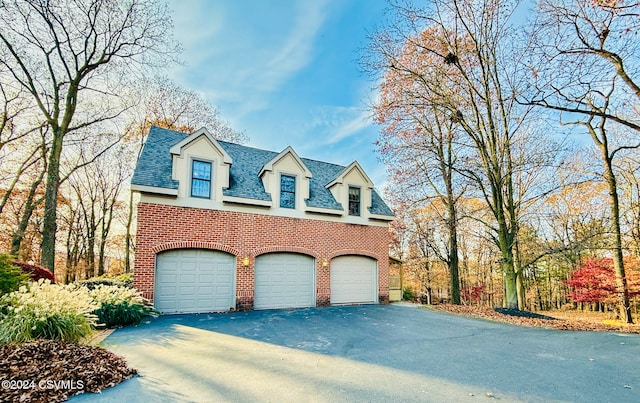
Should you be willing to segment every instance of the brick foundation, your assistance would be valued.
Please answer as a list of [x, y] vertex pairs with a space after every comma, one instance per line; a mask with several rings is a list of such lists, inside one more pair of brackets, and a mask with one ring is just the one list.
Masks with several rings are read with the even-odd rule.
[[[153, 300], [155, 264], [156, 254], [166, 250], [185, 248], [198, 248], [224, 251], [237, 257], [236, 278], [236, 309], [245, 310], [253, 308], [255, 258], [262, 254], [274, 252], [296, 252], [314, 257], [316, 262], [316, 306], [330, 305], [330, 275], [331, 259], [345, 255], [361, 255], [376, 259], [378, 263], [378, 294], [380, 303], [389, 303], [388, 278], [389, 274], [388, 259], [389, 232], [387, 227], [367, 226], [316, 220], [281, 217], [256, 214], [180, 207], [140, 202], [138, 206], [137, 242], [134, 277], [134, 285], [147, 298]], [[245, 257], [249, 257], [249, 265], [245, 267], [242, 261]], [[321, 266], [323, 259], [330, 263], [326, 267]]]

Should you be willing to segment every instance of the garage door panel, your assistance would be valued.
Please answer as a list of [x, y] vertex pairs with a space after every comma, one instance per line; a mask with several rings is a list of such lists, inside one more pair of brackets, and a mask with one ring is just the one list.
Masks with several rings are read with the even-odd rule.
[[226, 311], [234, 306], [235, 284], [235, 257], [224, 252], [192, 249], [176, 250], [162, 253], [157, 256], [154, 300], [156, 309], [163, 313], [188, 313]]
[[273, 253], [256, 257], [254, 309], [263, 309], [294, 308], [315, 306], [315, 261], [311, 256], [289, 253]]
[[331, 304], [377, 303], [377, 260], [362, 256], [342, 256], [333, 259], [331, 263]]

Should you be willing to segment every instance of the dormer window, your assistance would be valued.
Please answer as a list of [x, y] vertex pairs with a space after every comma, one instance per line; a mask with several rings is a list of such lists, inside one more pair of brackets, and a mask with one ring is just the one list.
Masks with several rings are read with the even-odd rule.
[[286, 208], [295, 209], [295, 199], [296, 179], [294, 176], [286, 175], [281, 175], [280, 180], [280, 208]]
[[211, 162], [193, 160], [192, 163], [191, 188], [191, 196], [201, 198], [211, 198], [211, 189], [212, 167]]
[[349, 215], [354, 216], [360, 216], [361, 194], [361, 189], [358, 187], [349, 186], [348, 201]]

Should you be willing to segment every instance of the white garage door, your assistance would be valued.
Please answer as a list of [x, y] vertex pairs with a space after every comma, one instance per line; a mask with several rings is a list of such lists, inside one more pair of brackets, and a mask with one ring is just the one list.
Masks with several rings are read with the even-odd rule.
[[156, 266], [154, 302], [155, 309], [162, 313], [194, 313], [227, 311], [234, 306], [235, 284], [235, 256], [223, 252], [194, 249], [186, 249], [182, 250], [172, 250], [157, 255]]
[[307, 255], [288, 253], [270, 253], [256, 257], [255, 270], [255, 284], [254, 309], [261, 309], [298, 308], [315, 306], [315, 259]]
[[377, 280], [377, 261], [371, 258], [362, 256], [340, 256], [332, 260], [330, 268], [331, 284], [331, 304], [339, 304], [378, 303]]

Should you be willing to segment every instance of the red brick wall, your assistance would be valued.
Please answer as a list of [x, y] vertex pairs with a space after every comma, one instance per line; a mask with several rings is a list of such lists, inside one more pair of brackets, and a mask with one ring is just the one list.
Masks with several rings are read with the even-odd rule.
[[[166, 250], [184, 248], [199, 248], [221, 250], [237, 256], [236, 281], [236, 309], [252, 309], [254, 292], [254, 265], [256, 257], [265, 253], [281, 251], [304, 253], [316, 259], [316, 302], [318, 306], [328, 305], [330, 301], [330, 270], [332, 258], [344, 255], [362, 255], [374, 258], [378, 261], [379, 303], [388, 303], [388, 246], [390, 241], [389, 232], [386, 227], [370, 226], [234, 212], [191, 208], [145, 203], [139, 203], [138, 208], [137, 242], [134, 277], [134, 285], [146, 298], [153, 299], [155, 254]], [[242, 261], [244, 257], [249, 257], [249, 265], [245, 267]], [[326, 268], [321, 265], [324, 259], [329, 263]]]

